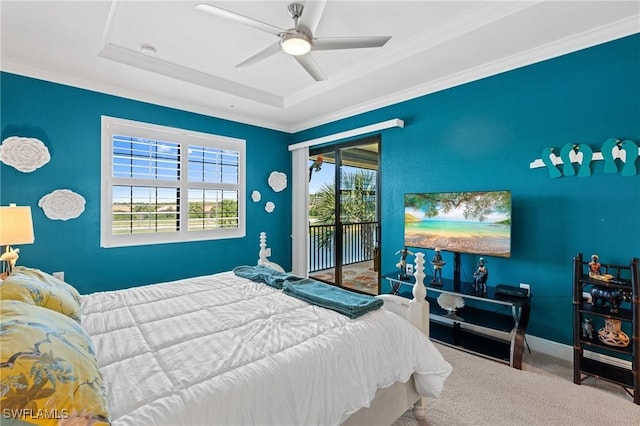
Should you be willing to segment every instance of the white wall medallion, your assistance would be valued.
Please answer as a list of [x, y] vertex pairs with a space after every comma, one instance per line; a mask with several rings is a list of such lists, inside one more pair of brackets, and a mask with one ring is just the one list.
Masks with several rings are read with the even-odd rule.
[[65, 220], [77, 218], [85, 210], [85, 200], [82, 196], [67, 189], [63, 189], [61, 190], [56, 190], [44, 196], [39, 200], [38, 204], [43, 210], [45, 214], [49, 219], [56, 220]]
[[31, 172], [41, 167], [50, 161], [50, 154], [48, 148], [39, 139], [13, 136], [5, 139], [0, 146], [0, 160], [6, 164], [11, 166], [22, 172]]
[[287, 175], [281, 172], [273, 171], [270, 175], [268, 179], [268, 184], [275, 192], [279, 192], [283, 190], [287, 187]]
[[251, 197], [254, 202], [259, 202], [261, 199], [261, 194], [259, 191], [255, 190], [253, 191], [252, 192]]
[[265, 211], [267, 211], [269, 213], [273, 212], [275, 208], [275, 204], [272, 202], [270, 201], [265, 204]]

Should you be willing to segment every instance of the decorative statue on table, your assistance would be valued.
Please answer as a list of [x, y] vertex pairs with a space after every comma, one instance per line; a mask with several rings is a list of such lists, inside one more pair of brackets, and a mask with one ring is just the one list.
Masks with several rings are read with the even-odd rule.
[[399, 261], [396, 265], [400, 270], [398, 277], [401, 281], [409, 281], [410, 279], [406, 272], [407, 270], [407, 255], [414, 255], [414, 253], [407, 249], [406, 245], [403, 249], [396, 251], [396, 255], [400, 254], [401, 256]]
[[[591, 303], [592, 307], [596, 307], [599, 303], [603, 307], [608, 304], [610, 313], [618, 313], [618, 309], [623, 301], [631, 301], [632, 296], [630, 289], [614, 288], [602, 285], [595, 285], [591, 288], [590, 292], [592, 299]], [[595, 280], [608, 282], [613, 280], [615, 277], [610, 274], [601, 272], [601, 266], [598, 254], [592, 254], [591, 260], [588, 264], [589, 270], [589, 277]]]
[[488, 278], [488, 270], [485, 265], [486, 261], [483, 257], [480, 257], [478, 263], [478, 267], [473, 275], [474, 279], [474, 290], [476, 295], [486, 295], [487, 293], [486, 283]]
[[431, 282], [431, 285], [441, 287], [442, 285], [442, 267], [447, 263], [443, 261], [439, 248], [435, 248], [435, 252], [431, 262], [434, 267], [434, 273], [433, 278]]
[[589, 277], [595, 279], [605, 281], [610, 281], [614, 276], [610, 274], [601, 274], [601, 265], [599, 261], [599, 257], [596, 253], [591, 256], [591, 260], [588, 264], [589, 268]]

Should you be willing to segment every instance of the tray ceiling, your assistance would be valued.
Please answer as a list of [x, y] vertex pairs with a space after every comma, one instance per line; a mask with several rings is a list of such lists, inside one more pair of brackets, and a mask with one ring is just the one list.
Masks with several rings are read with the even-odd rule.
[[316, 82], [292, 57], [281, 51], [241, 71], [235, 65], [277, 42], [277, 37], [238, 22], [198, 11], [195, 6], [203, 2], [286, 30], [294, 26], [284, 1], [1, 1], [1, 70], [265, 127], [292, 132], [481, 78], [635, 33], [640, 32], [640, 1], [300, 1], [310, 13], [319, 16], [315, 37], [392, 36], [384, 47], [310, 52], [328, 80]]

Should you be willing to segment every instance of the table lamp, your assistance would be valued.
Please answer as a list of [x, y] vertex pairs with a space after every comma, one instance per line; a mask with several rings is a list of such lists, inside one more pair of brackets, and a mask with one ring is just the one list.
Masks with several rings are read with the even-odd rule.
[[34, 242], [34, 234], [32, 220], [31, 211], [29, 206], [17, 206], [13, 203], [8, 206], [0, 206], [0, 246], [6, 246], [0, 258], [3, 264], [3, 275], [9, 275], [15, 266], [18, 256], [19, 249], [13, 249], [10, 245], [23, 244], [30, 244]]

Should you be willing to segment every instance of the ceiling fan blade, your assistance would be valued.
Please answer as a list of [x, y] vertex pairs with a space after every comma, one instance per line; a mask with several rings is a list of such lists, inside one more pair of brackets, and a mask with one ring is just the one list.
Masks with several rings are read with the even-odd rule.
[[293, 56], [296, 61], [317, 81], [323, 81], [328, 80], [313, 58], [310, 54], [304, 54], [306, 55]]
[[305, 3], [303, 12], [299, 22], [300, 25], [306, 27], [313, 35], [316, 31], [318, 26], [326, 5], [326, 0], [319, 1], [308, 1]]
[[391, 38], [391, 36], [365, 36], [361, 37], [325, 37], [313, 40], [311, 50], [330, 50], [345, 49], [362, 48], [383, 47]]
[[263, 60], [277, 53], [282, 51], [280, 45], [279, 41], [271, 45], [265, 49], [252, 56], [240, 63], [235, 66], [239, 69], [245, 68]]
[[274, 35], [278, 35], [285, 30], [267, 23], [262, 22], [218, 7], [207, 4], [199, 4], [194, 8], [197, 10], [216, 16], [231, 20]]

